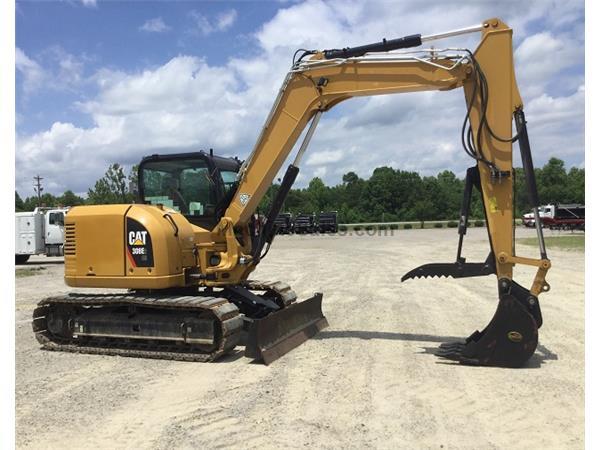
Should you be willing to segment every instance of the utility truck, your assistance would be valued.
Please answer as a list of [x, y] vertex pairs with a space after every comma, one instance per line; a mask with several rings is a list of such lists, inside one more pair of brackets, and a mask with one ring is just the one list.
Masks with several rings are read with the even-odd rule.
[[23, 264], [27, 262], [31, 255], [64, 256], [64, 241], [65, 235], [64, 226], [65, 218], [68, 208], [55, 208], [57, 209], [37, 207], [33, 212], [17, 212], [15, 216], [15, 264]]

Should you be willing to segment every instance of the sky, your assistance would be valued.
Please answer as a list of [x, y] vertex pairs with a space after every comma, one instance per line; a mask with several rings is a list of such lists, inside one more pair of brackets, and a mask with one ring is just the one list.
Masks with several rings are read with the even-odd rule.
[[[416, 33], [432, 34], [481, 23], [485, 19], [498, 16], [513, 28], [516, 78], [525, 106], [534, 161], [539, 167], [552, 157], [562, 158], [568, 167], [584, 167], [584, 107], [585, 103], [584, 56], [584, 1], [436, 1], [432, 0], [380, 1], [246, 1], [242, 2], [69, 0], [65, 1], [16, 1], [16, 188], [22, 198], [33, 195], [33, 175], [42, 175], [45, 192], [59, 194], [68, 189], [84, 195], [113, 161], [128, 169], [144, 156], [156, 153], [173, 153], [213, 148], [217, 155], [248, 157], [297, 48], [322, 49], [359, 45]], [[375, 167], [386, 165], [430, 176], [448, 168], [461, 177], [472, 162], [461, 149], [460, 134], [465, 107], [462, 90], [371, 97], [347, 101], [323, 115], [303, 162], [296, 186], [303, 187], [316, 175], [331, 185], [340, 183], [344, 173], [351, 171], [368, 178]], [[477, 47], [478, 34], [435, 42], [435, 46]]]

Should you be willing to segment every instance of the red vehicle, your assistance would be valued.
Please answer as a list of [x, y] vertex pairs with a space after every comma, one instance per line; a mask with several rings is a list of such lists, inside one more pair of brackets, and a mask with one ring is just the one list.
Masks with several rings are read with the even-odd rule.
[[550, 205], [544, 209], [550, 208], [549, 214], [544, 214], [541, 218], [543, 226], [551, 229], [574, 230], [585, 230], [585, 205], [569, 204], [557, 204], [555, 205]]

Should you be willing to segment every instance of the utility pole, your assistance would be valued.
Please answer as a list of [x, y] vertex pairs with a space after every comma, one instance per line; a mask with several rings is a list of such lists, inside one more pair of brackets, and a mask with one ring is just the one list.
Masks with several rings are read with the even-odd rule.
[[41, 192], [43, 191], [43, 187], [41, 185], [41, 180], [43, 180], [43, 178], [38, 175], [35, 175], [37, 176], [33, 177], [36, 182], [34, 185], [34, 190], [37, 194], [38, 198], [38, 207], [41, 207]]

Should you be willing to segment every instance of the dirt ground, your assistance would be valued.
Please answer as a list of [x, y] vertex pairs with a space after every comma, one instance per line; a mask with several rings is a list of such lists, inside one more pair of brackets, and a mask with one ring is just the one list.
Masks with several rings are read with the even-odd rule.
[[[544, 319], [538, 351], [523, 370], [458, 366], [438, 359], [427, 351], [445, 341], [463, 337], [486, 325], [498, 304], [494, 278], [399, 280], [406, 271], [426, 262], [449, 262], [454, 259], [457, 238], [456, 229], [395, 231], [395, 236], [279, 236], [253, 278], [290, 282], [302, 300], [316, 291], [324, 292], [324, 312], [331, 325], [314, 338], [267, 367], [243, 358], [242, 349], [216, 363], [206, 364], [58, 353], [41, 351], [31, 331], [30, 317], [37, 301], [48, 295], [66, 292], [60, 259], [32, 258], [29, 266], [43, 265], [46, 269], [16, 280], [16, 431], [18, 448], [105, 448], [109, 449], [244, 448], [584, 448], [584, 252], [549, 250], [553, 266], [547, 278], [553, 289], [539, 298]], [[485, 229], [472, 229], [466, 237], [464, 254], [472, 261], [484, 260], [488, 250]], [[517, 269], [515, 279], [528, 287], [534, 277], [531, 269]], [[522, 256], [536, 256], [536, 247], [517, 247]], [[520, 229], [517, 236], [533, 236], [533, 230]]]

